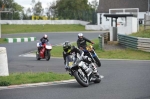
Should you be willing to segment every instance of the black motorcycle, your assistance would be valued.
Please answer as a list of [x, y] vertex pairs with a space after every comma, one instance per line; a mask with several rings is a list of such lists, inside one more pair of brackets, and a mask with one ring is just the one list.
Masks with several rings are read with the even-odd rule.
[[[77, 59], [75, 56], [76, 55], [68, 55], [66, 58], [66, 64], [68, 68], [69, 73], [70, 75], [75, 77], [76, 81], [82, 86], [84, 87], [88, 87], [90, 82], [99, 83], [101, 82], [101, 78], [94, 73], [93, 74], [93, 69], [91, 68], [93, 67], [89, 67], [90, 66], [85, 62], [84, 61], [81, 57], [82, 56], [77, 55]], [[82, 68], [85, 66], [87, 66], [91, 69], [89, 70], [91, 71], [87, 74], [85, 70]]]

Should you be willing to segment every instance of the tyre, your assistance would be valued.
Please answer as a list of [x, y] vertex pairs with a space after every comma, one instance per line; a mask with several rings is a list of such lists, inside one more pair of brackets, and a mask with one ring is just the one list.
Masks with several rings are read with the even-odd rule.
[[77, 81], [80, 85], [84, 87], [88, 87], [89, 83], [88, 79], [86, 78], [88, 77], [84, 77], [77, 71], [75, 71], [74, 74], [74, 76]]
[[45, 58], [48, 62], [50, 59], [50, 55], [51, 57], [50, 52], [48, 49], [46, 52]]
[[95, 57], [94, 58], [98, 67], [101, 67], [101, 63], [97, 56]]
[[36, 52], [36, 59], [38, 60], [42, 59], [39, 57], [39, 54], [40, 53]]

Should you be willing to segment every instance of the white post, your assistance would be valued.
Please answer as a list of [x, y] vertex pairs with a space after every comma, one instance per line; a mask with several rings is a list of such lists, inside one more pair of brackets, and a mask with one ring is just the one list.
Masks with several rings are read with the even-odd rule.
[[5, 47], [0, 47], [0, 76], [9, 76], [8, 65], [7, 52]]
[[100, 13], [97, 13], [97, 25], [100, 25]]

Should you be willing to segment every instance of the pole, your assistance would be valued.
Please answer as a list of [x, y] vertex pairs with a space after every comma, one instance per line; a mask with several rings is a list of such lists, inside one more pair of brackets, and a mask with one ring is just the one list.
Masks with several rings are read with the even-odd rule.
[[0, 39], [1, 37], [1, 11], [4, 9], [5, 5], [4, 3], [2, 6], [2, 9], [0, 11]]
[[0, 13], [0, 39], [1, 37], [1, 11]]

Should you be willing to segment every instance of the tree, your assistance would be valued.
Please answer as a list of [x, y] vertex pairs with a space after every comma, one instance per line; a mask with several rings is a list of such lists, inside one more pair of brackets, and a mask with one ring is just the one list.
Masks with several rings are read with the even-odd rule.
[[31, 12], [32, 12], [30, 8], [29, 7], [26, 11], [26, 14], [29, 16], [31, 16]]
[[43, 10], [42, 5], [43, 4], [39, 1], [34, 5], [33, 10], [33, 14], [39, 16], [41, 15]]
[[13, 19], [17, 19], [15, 20], [20, 19], [20, 14], [23, 10], [23, 7], [20, 5], [14, 2], [12, 8], [13, 15]]
[[85, 20], [90, 19], [86, 17], [91, 16], [91, 11], [93, 11], [93, 7], [92, 9], [90, 5], [88, 5], [88, 0], [70, 0], [72, 1], [68, 0], [57, 0], [56, 3], [56, 5], [51, 8], [55, 9], [55, 14], [58, 18], [65, 19], [74, 19]]
[[20, 12], [24, 9], [23, 8], [22, 6], [15, 2], [13, 1], [15, 0], [0, 0], [0, 7], [2, 7], [2, 5], [5, 5], [5, 9], [3, 10], [7, 11], [10, 11], [12, 13], [2, 13], [2, 19], [19, 19], [20, 16], [19, 13]]
[[94, 0], [90, 3], [89, 4], [94, 10], [95, 8], [95, 12], [97, 9], [99, 4], [97, 0]]
[[53, 7], [57, 4], [53, 1], [52, 3], [48, 3], [47, 6], [46, 10], [46, 14], [48, 18], [49, 19], [53, 17], [54, 15], [54, 11]]

